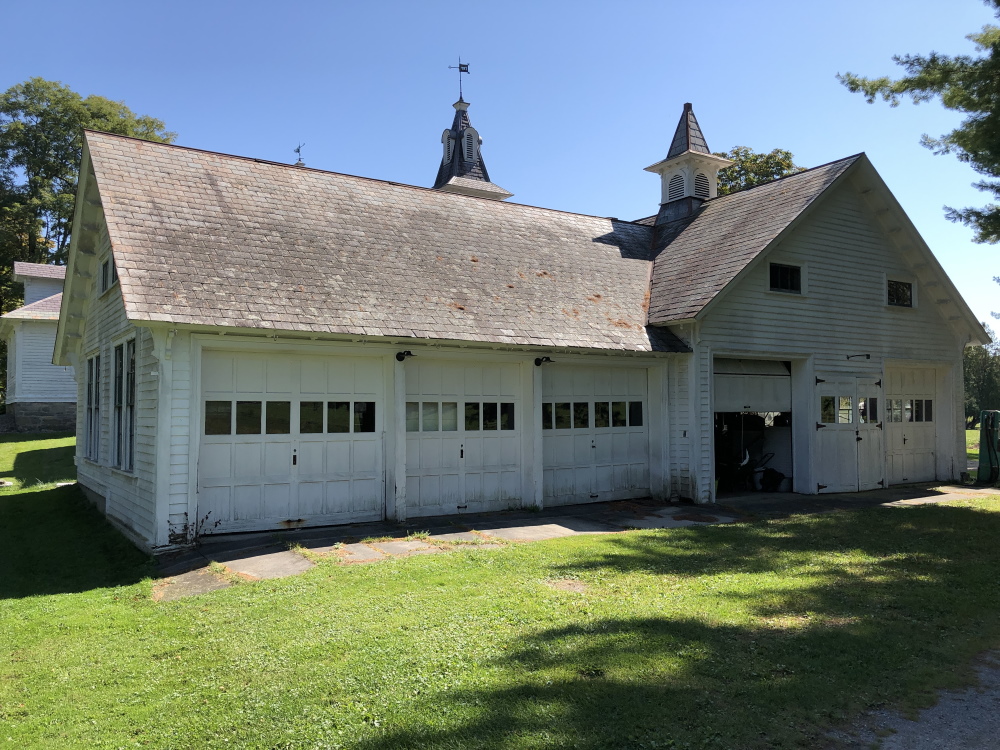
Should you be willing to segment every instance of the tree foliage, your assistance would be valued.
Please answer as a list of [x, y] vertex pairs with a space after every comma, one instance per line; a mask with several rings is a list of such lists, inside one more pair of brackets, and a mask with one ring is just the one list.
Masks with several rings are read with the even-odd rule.
[[136, 115], [123, 103], [92, 95], [84, 98], [62, 83], [33, 78], [0, 94], [0, 275], [0, 312], [9, 311], [19, 300], [11, 294], [9, 279], [13, 262], [63, 263], [68, 249], [79, 167], [82, 157], [82, 130], [86, 128], [163, 142], [171, 142], [175, 134], [166, 131], [163, 121], [144, 115]]
[[714, 154], [734, 161], [732, 165], [719, 171], [718, 195], [725, 195], [772, 181], [784, 176], [802, 171], [804, 169], [795, 165], [793, 154], [787, 150], [775, 149], [766, 153], [758, 153], [745, 146], [735, 146], [728, 152]]
[[[894, 81], [891, 77], [865, 78], [849, 72], [836, 76], [850, 91], [862, 93], [870, 104], [878, 97], [896, 107], [905, 96], [917, 103], [939, 97], [944, 107], [968, 114], [958, 128], [937, 138], [923, 135], [921, 143], [939, 154], [951, 153], [988, 178], [973, 184], [979, 189], [1000, 199], [1000, 28], [987, 24], [981, 31], [967, 36], [981, 54], [977, 56], [963, 55], [951, 57], [932, 52], [927, 55], [898, 55], [891, 58], [905, 70], [907, 75]], [[962, 223], [974, 229], [976, 242], [994, 243], [1000, 241], [1000, 205], [991, 203], [983, 207], [958, 209], [945, 207], [946, 215], [950, 220]], [[987, 0], [986, 4], [995, 10], [995, 15], [1000, 19], [1000, 0]]]
[[1000, 346], [993, 331], [983, 324], [994, 343], [986, 346], [965, 347], [964, 355], [965, 414], [968, 428], [974, 429], [978, 422], [981, 410], [1000, 409]]

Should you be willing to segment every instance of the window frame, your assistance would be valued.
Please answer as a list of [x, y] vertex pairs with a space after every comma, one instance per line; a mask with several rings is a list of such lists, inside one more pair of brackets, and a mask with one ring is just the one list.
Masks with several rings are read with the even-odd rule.
[[99, 296], [103, 295], [118, 284], [119, 278], [116, 265], [113, 254], [110, 253], [102, 259], [99, 268]]
[[[801, 297], [807, 296], [807, 270], [805, 264], [788, 262], [768, 261], [767, 287], [767, 291], [771, 293]], [[772, 285], [772, 272], [775, 267], [794, 269], [798, 270], [799, 278], [799, 290], [783, 289]]]
[[[918, 284], [913, 278], [906, 275], [902, 275], [891, 277], [887, 274], [883, 274], [883, 286], [884, 304], [887, 308], [894, 309], [916, 309], [918, 305]], [[910, 288], [910, 305], [895, 304], [890, 301], [889, 288], [890, 283], [908, 284]]]
[[113, 468], [130, 473], [134, 471], [137, 379], [136, 359], [136, 339], [134, 335], [113, 344], [112, 401], [113, 447]]
[[101, 374], [101, 353], [100, 349], [87, 357], [84, 450], [84, 459], [97, 463], [100, 459], [101, 417], [101, 389], [102, 383]]

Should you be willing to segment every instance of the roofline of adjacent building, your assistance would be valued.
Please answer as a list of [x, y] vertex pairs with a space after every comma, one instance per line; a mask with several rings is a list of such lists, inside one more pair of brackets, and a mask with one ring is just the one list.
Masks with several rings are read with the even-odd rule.
[[304, 165], [300, 166], [286, 163], [186, 146], [170, 143], [165, 143], [91, 129], [84, 129], [85, 134], [90, 133], [149, 144], [156, 146], [195, 152], [215, 156], [235, 159], [300, 171], [308, 171], [320, 174], [342, 177], [443, 195], [447, 195], [483, 201], [493, 205], [513, 206], [580, 217], [615, 221], [635, 225], [635, 221], [570, 211], [508, 201], [499, 201], [495, 199], [447, 191], [436, 188], [419, 186], [382, 179], [320, 169]]

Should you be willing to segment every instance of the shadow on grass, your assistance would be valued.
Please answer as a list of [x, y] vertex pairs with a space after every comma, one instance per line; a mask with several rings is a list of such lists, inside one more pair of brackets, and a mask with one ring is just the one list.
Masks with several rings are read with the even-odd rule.
[[133, 584], [152, 574], [152, 560], [142, 553], [108, 523], [96, 509], [88, 503], [76, 485], [47, 490], [27, 491], [0, 496], [0, 599], [86, 591], [95, 588]]
[[[995, 541], [1000, 533], [1000, 514], [955, 507], [930, 506], [904, 509], [877, 509], [743, 525], [609, 538], [602, 554], [553, 565], [551, 575], [572, 575], [595, 582], [592, 596], [615, 596], [615, 589], [599, 592], [603, 573], [637, 572], [647, 583], [648, 608], [649, 616], [630, 618], [580, 616], [574, 625], [539, 630], [516, 642], [508, 654], [493, 659], [497, 673], [516, 676], [497, 687], [464, 686], [419, 697], [420, 725], [379, 729], [363, 748], [455, 747], [490, 748], [549, 746], [637, 748], [644, 747], [770, 748], [826, 745], [822, 731], [866, 708], [906, 699], [921, 701], [980, 650], [996, 645], [1000, 637], [998, 556]], [[472, 719], [452, 719], [454, 706], [471, 707]]]
[[74, 481], [76, 476], [74, 461], [75, 445], [56, 447], [24, 451], [17, 454], [14, 461], [12, 471], [4, 475], [16, 480], [23, 486], [30, 486], [34, 484], [61, 481]]

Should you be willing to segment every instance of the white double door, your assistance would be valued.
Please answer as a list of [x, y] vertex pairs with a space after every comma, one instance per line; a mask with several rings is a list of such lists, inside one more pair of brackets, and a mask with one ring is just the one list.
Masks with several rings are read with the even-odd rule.
[[542, 406], [543, 489], [545, 505], [561, 505], [642, 497], [650, 493], [648, 431], [647, 370], [640, 368], [565, 367], [548, 365], [543, 369]]
[[842, 377], [818, 378], [816, 390], [817, 420], [816, 424], [817, 436], [816, 477], [819, 492], [850, 492], [874, 489], [884, 486], [883, 407], [881, 379], [876, 376], [864, 377]]
[[407, 360], [406, 365], [406, 494], [407, 514], [414, 517], [455, 513], [506, 509], [521, 506], [521, 438], [524, 416], [519, 395], [521, 387], [521, 364], [497, 363], [467, 364], [445, 361], [423, 361]]
[[204, 351], [201, 362], [200, 444], [198, 460], [198, 530], [199, 534], [374, 520], [384, 517], [383, 400], [383, 364], [381, 358], [338, 356], [306, 356]]

